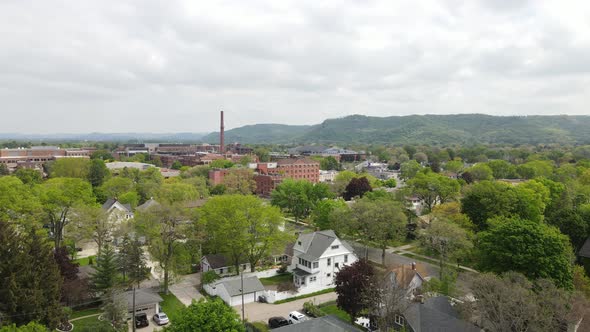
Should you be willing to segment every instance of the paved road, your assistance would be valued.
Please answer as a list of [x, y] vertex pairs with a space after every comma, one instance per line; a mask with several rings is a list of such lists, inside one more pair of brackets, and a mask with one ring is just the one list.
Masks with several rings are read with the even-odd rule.
[[195, 273], [193, 274], [185, 275], [180, 277], [180, 280], [170, 286], [169, 289], [183, 304], [187, 306], [190, 305], [193, 300], [197, 301], [203, 297], [198, 291], [198, 287], [200, 287], [201, 273]]
[[[245, 304], [245, 315], [247, 320], [251, 322], [261, 321], [267, 323], [269, 318], [276, 316], [282, 316], [286, 318], [291, 311], [301, 311], [303, 307], [303, 302], [311, 301], [316, 304], [319, 304], [336, 300], [337, 296], [334, 292], [318, 295], [313, 297], [280, 304], [269, 304], [256, 302]], [[241, 316], [241, 305], [235, 306], [233, 307]]]

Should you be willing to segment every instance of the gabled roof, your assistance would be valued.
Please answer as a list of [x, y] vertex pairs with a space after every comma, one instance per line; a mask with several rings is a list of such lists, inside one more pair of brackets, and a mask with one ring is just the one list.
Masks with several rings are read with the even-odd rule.
[[[212, 269], [217, 269], [219, 268], [232, 266], [233, 264], [229, 258], [222, 254], [210, 254], [202, 256], [202, 259], [206, 259]], [[239, 263], [242, 264], [248, 263], [246, 260], [242, 259], [243, 260]]]
[[[135, 294], [135, 307], [138, 308], [142, 306], [150, 305], [158, 303], [163, 302], [163, 300], [157, 293], [149, 291], [145, 289], [136, 289]], [[133, 311], [133, 291], [126, 291], [126, 292], [115, 295], [117, 298], [121, 298], [122, 300], [126, 301], [129, 311]]]
[[[301, 234], [297, 241], [301, 242], [301, 246], [303, 250], [303, 254], [298, 256], [306, 260], [313, 261], [319, 259], [322, 255], [331, 245], [338, 238], [332, 230], [326, 230], [324, 231], [318, 231], [313, 233]], [[342, 245], [348, 250], [352, 253], [353, 251], [352, 247], [347, 243], [341, 240]]]
[[426, 299], [424, 303], [416, 303], [409, 307], [404, 313], [405, 321], [410, 325], [414, 332], [479, 332], [481, 329], [470, 323], [460, 320], [458, 314], [450, 304], [447, 298], [443, 296], [431, 298]]
[[343, 331], [354, 332], [360, 332], [361, 330], [339, 319], [332, 315], [329, 315], [305, 321], [297, 324], [289, 325], [275, 329], [274, 331], [289, 332], [339, 332]]
[[108, 211], [114, 206], [118, 204], [119, 205], [130, 213], [132, 212], [131, 209], [131, 205], [129, 204], [123, 204], [117, 201], [117, 199], [110, 198], [103, 204], [102, 208], [107, 211]]
[[[227, 291], [230, 296], [241, 295], [242, 280], [238, 278], [236, 279], [228, 280], [224, 280], [217, 283], [217, 287], [222, 285]], [[265, 289], [260, 280], [256, 277], [248, 277], [243, 279], [243, 284], [244, 294], [262, 291]]]
[[590, 236], [585, 242], [580, 250], [579, 249], [578, 255], [582, 257], [589, 258], [590, 258]]
[[389, 277], [392, 282], [394, 277], [396, 282], [401, 288], [408, 288], [412, 280], [417, 276], [423, 281], [428, 276], [427, 271], [424, 265], [420, 263], [415, 263], [415, 269], [413, 269], [411, 265], [401, 265], [390, 269], [389, 273], [390, 273]]
[[154, 206], [158, 206], [161, 204], [152, 198], [151, 198], [145, 202], [137, 207], [136, 210], [143, 211], [144, 211]]

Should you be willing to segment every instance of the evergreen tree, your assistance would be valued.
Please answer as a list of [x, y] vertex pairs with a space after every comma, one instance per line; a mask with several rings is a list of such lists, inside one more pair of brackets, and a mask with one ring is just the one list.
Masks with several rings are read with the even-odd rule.
[[114, 287], [116, 283], [117, 269], [116, 258], [112, 247], [108, 244], [101, 250], [101, 254], [97, 258], [96, 270], [91, 276], [92, 283], [94, 291], [101, 293], [103, 293], [110, 289]]
[[136, 238], [132, 240], [126, 235], [125, 236], [117, 258], [117, 261], [119, 269], [124, 275], [124, 280], [130, 284], [136, 283], [138, 287], [142, 281], [149, 277], [150, 269], [147, 264], [144, 251], [139, 240]]

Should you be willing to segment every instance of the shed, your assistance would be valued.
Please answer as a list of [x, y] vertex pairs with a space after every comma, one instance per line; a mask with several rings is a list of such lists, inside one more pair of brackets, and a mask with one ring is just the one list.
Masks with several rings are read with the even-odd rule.
[[[228, 280], [221, 280], [216, 283], [212, 287], [217, 295], [226, 302], [229, 306], [241, 305], [242, 301], [242, 294], [241, 290], [242, 286], [242, 280], [239, 278]], [[261, 294], [265, 289], [260, 280], [256, 277], [247, 277], [243, 279], [244, 297], [244, 303], [248, 303], [255, 302], [257, 298], [257, 294]]]

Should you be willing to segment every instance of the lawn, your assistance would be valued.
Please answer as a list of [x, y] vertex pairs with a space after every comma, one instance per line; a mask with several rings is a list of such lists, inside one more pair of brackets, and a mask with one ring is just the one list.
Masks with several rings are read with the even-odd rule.
[[76, 318], [90, 315], [97, 314], [101, 313], [101, 312], [100, 308], [91, 308], [89, 309], [85, 309], [78, 311], [73, 311], [70, 317], [70, 319], [72, 319]]
[[338, 308], [336, 304], [334, 303], [324, 306], [320, 306], [320, 309], [327, 315], [333, 315], [337, 317], [346, 322], [350, 322], [350, 318], [349, 314], [342, 310]]
[[285, 274], [280, 274], [272, 277], [266, 278], [260, 278], [261, 283], [266, 286], [267, 285], [277, 285], [283, 282], [291, 282], [293, 279], [293, 275], [290, 273], [283, 273]]
[[89, 259], [92, 258], [93, 262], [96, 263], [96, 257], [94, 256], [91, 256], [87, 257], [81, 258], [74, 260], [74, 262], [79, 264], [79, 266], [84, 266], [89, 265]]
[[[75, 326], [73, 331], [79, 331], [85, 328], [87, 332], [88, 331], [99, 330], [99, 326], [104, 326], [111, 327], [109, 323], [104, 321], [100, 321], [98, 320], [98, 316], [93, 316], [95, 317], [90, 317], [74, 321], [71, 323]], [[115, 330], [111, 328], [112, 331], [116, 331]]]
[[160, 295], [164, 301], [160, 304], [162, 311], [168, 315], [172, 322], [178, 316], [181, 309], [186, 308], [183, 303], [178, 300], [172, 293], [165, 295], [164, 293], [160, 293]]
[[294, 297], [289, 298], [277, 301], [272, 304], [280, 304], [289, 302], [301, 299], [312, 297], [323, 294], [329, 293], [334, 291], [334, 288], [328, 288], [330, 289], [326, 289], [316, 292], [312, 293]]

